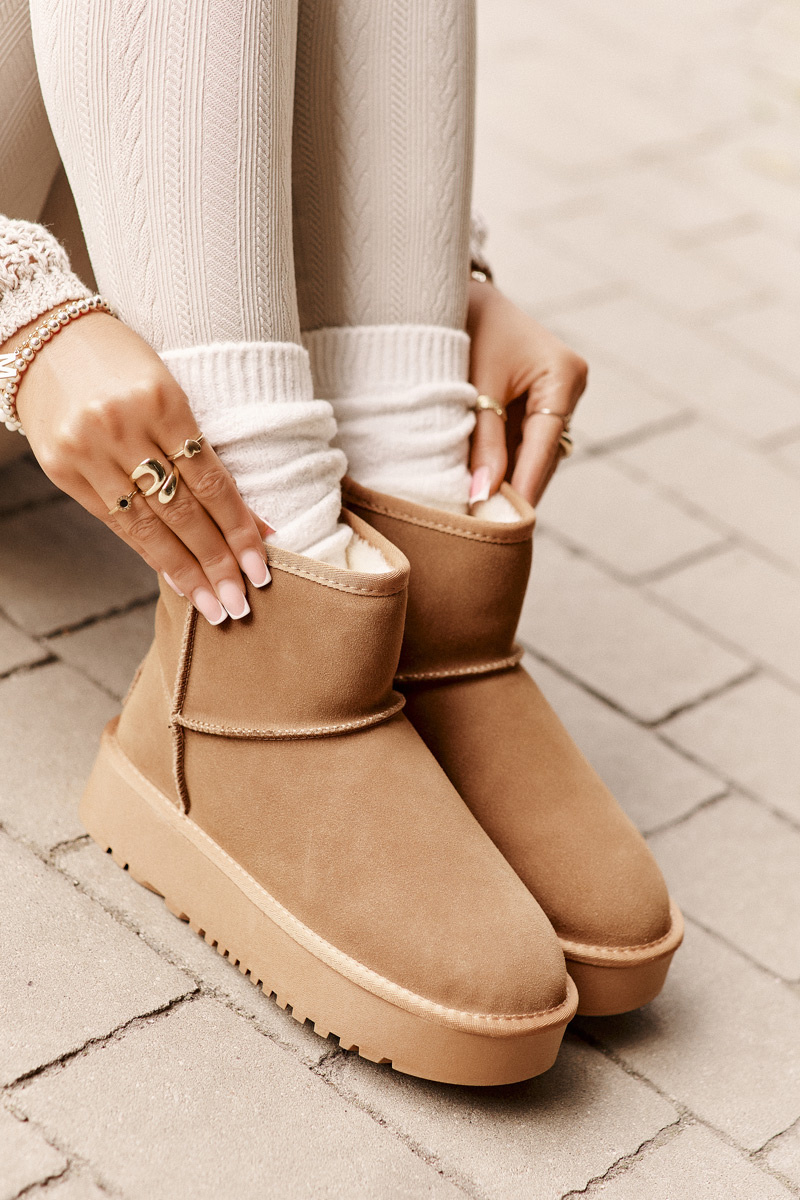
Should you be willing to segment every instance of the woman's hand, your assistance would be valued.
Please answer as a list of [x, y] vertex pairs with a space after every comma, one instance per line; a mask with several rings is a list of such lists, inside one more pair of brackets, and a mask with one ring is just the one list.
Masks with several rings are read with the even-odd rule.
[[[257, 587], [269, 582], [263, 539], [272, 530], [246, 506], [227, 471], [207, 442], [193, 457], [180, 456], [175, 464], [181, 477], [173, 500], [160, 504], [158, 492], [148, 497], [137, 491], [126, 510], [108, 513], [135, 486], [130, 473], [146, 459], [158, 459], [169, 474], [174, 465], [167, 458], [199, 432], [187, 398], [154, 351], [130, 329], [109, 314], [89, 313], [66, 326], [38, 353], [21, 380], [16, 398], [18, 413], [35, 456], [49, 478], [131, 546], [181, 594], [191, 598], [198, 610], [213, 624], [249, 612], [244, 592], [242, 573]], [[12, 338], [0, 350], [8, 353], [51, 314], [45, 314]], [[149, 475], [141, 479], [145, 488], [153, 481]]]
[[[492, 283], [471, 281], [467, 330], [471, 338], [470, 380], [480, 394], [487, 395], [504, 406], [527, 392], [521, 439], [514, 464], [512, 486], [532, 504], [538, 503], [561, 457], [559, 439], [565, 427], [555, 416], [532, 416], [545, 407], [558, 414], [571, 415], [586, 385], [588, 369], [585, 361], [502, 294]], [[473, 474], [473, 502], [497, 491], [507, 471], [509, 456], [506, 425], [498, 414], [486, 409], [478, 412], [472, 443], [470, 467]]]

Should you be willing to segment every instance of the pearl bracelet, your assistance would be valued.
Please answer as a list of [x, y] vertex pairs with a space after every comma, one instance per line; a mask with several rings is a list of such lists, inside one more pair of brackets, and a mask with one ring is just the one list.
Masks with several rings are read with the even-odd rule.
[[[72, 321], [92, 311], [104, 311], [114, 316], [109, 303], [99, 294], [71, 302], [54, 313], [28, 335], [27, 339], [10, 354], [0, 356], [0, 417], [8, 430], [24, 434], [16, 407], [16, 396], [22, 376], [45, 343]], [[7, 364], [6, 371], [1, 370]]]

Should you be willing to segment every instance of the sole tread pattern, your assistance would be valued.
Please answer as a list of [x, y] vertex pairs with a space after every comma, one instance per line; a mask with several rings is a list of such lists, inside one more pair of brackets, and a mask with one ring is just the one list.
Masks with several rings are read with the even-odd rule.
[[128, 862], [114, 851], [113, 847], [106, 846], [105, 851], [117, 865], [130, 874], [134, 881], [160, 897], [168, 910], [181, 921], [188, 924], [192, 931], [218, 952], [221, 957], [225, 958], [257, 987], [283, 1011], [289, 1011], [290, 1015], [302, 1025], [308, 1023], [315, 1034], [325, 1040], [335, 1037], [341, 1050], [358, 1053], [360, 1057], [379, 1065], [392, 1065], [392, 1060], [372, 1051], [362, 1050], [353, 1039], [335, 1033], [326, 1027], [323, 1022], [318, 1022], [294, 1007], [286, 996], [279, 997], [261, 978], [255, 978], [251, 969], [244, 964], [240, 958], [232, 956], [229, 950], [220, 945], [219, 941], [184, 912], [180, 904], [173, 903], [153, 886], [130, 871]]

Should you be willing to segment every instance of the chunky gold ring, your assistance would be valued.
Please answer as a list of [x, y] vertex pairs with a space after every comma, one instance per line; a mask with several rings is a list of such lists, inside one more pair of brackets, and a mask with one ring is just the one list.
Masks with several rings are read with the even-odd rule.
[[[173, 465], [172, 471], [168, 474], [166, 469], [159, 460], [153, 458], [142, 461], [135, 469], [130, 476], [144, 496], [148, 497], [159, 491], [158, 499], [161, 504], [168, 504], [174, 497], [177, 489], [180, 476], [177, 468]], [[137, 481], [147, 475], [151, 476], [153, 481], [149, 487], [139, 486]]]
[[[130, 474], [131, 480], [135, 482], [143, 495], [150, 496], [160, 489], [167, 480], [167, 471], [159, 460], [151, 458], [141, 462]], [[148, 487], [141, 485], [137, 482], [147, 475], [151, 476], [153, 483]]]
[[204, 436], [202, 432], [198, 432], [195, 436], [185, 440], [180, 448], [175, 452], [167, 456], [171, 462], [182, 456], [190, 458], [201, 452], [204, 440]]
[[120, 511], [127, 511], [131, 506], [132, 500], [139, 492], [138, 486], [126, 495], [119, 497], [114, 507], [108, 510], [108, 514], [112, 515]]
[[478, 395], [474, 403], [474, 408], [478, 411], [486, 410], [491, 411], [500, 417], [504, 422], [507, 421], [507, 413], [505, 408], [501, 404], [490, 397], [485, 395]]

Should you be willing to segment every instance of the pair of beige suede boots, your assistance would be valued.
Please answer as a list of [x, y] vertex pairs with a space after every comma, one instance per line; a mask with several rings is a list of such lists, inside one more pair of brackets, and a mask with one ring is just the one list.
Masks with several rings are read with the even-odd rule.
[[682, 921], [646, 844], [579, 752], [520, 663], [514, 637], [530, 568], [534, 511], [505, 484], [503, 493], [520, 518], [511, 524], [446, 513], [376, 493], [345, 480], [345, 519], [391, 568], [376, 574], [338, 569], [283, 550], [270, 550], [272, 584], [250, 593], [251, 616], [214, 629], [169, 588], [162, 588], [154, 640], [120, 716], [108, 726], [80, 811], [90, 834], [138, 879], [165, 897], [168, 907], [324, 1037], [334, 1032], [344, 1047], [413, 1075], [457, 1084], [494, 1085], [528, 1079], [553, 1065], [567, 1023], [576, 1013], [611, 1014], [637, 1008], [658, 994], [682, 934]]

